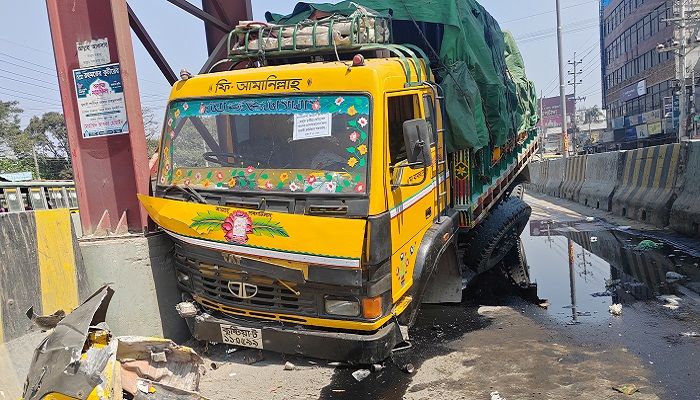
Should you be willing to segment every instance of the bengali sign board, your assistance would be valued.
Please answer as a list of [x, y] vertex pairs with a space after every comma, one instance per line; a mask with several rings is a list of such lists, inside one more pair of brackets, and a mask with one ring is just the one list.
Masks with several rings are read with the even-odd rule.
[[81, 128], [83, 139], [124, 134], [128, 134], [128, 124], [119, 63], [77, 69], [73, 73], [80, 117]]
[[106, 37], [101, 39], [96, 39], [83, 42], [76, 42], [76, 45], [80, 69], [99, 65], [109, 64], [110, 60], [110, 56], [108, 40]]

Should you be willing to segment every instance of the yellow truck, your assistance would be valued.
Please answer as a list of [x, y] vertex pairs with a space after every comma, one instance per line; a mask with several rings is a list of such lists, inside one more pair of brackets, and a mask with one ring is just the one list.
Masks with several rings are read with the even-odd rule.
[[[175, 270], [184, 299], [177, 307], [196, 339], [320, 358], [369, 363], [384, 360], [396, 345], [406, 340], [406, 328], [412, 324], [421, 302], [460, 302], [462, 290], [471, 277], [495, 267], [516, 245], [529, 216], [529, 208], [509, 192], [527, 178], [527, 163], [538, 147], [534, 130], [516, 131], [503, 146], [448, 151], [446, 106], [443, 86], [436, 81], [429, 57], [417, 46], [392, 44], [387, 31], [392, 22], [365, 12], [287, 25], [244, 26], [231, 33], [229, 62], [224, 71], [187, 76], [173, 86], [167, 108], [154, 195], [139, 197], [151, 217], [174, 241]], [[335, 43], [343, 40], [342, 22], [352, 24], [349, 42]], [[310, 31], [311, 43], [304, 47], [302, 33]]]

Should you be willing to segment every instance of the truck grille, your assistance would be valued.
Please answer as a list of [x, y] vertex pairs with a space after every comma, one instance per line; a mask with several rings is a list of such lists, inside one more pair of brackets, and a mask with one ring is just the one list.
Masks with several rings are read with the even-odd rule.
[[[317, 294], [306, 287], [300, 287], [291, 282], [285, 282], [286, 286], [277, 280], [261, 276], [251, 275], [231, 268], [197, 262], [177, 254], [176, 259], [176, 264], [178, 268], [189, 274], [194, 293], [208, 300], [228, 306], [248, 310], [285, 313], [313, 316], [318, 315], [316, 307]], [[243, 282], [257, 286], [257, 294], [251, 298], [243, 299], [234, 296], [228, 287], [228, 282]], [[300, 294], [295, 294], [290, 288], [296, 291]]]

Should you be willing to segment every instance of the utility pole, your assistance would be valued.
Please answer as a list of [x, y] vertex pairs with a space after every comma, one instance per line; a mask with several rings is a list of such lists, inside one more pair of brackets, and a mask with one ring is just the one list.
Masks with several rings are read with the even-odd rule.
[[560, 94], [561, 107], [562, 125], [562, 153], [564, 158], [568, 158], [568, 150], [569, 144], [566, 119], [567, 115], [566, 108], [566, 99], [565, 90], [566, 88], [564, 78], [564, 69], [562, 35], [562, 26], [561, 13], [560, 0], [556, 0], [557, 35], [558, 57], [559, 74]]
[[576, 133], [578, 128], [576, 122], [576, 116], [577, 106], [576, 102], [578, 101], [576, 87], [583, 82], [577, 77], [583, 73], [582, 69], [579, 70], [579, 66], [583, 63], [583, 60], [578, 60], [576, 56], [576, 52], [574, 52], [573, 60], [568, 61], [568, 64], [572, 66], [572, 71], [567, 71], [568, 75], [572, 75], [573, 79], [567, 82], [567, 84], [573, 87], [574, 109], [574, 113], [573, 128], [571, 138], [571, 140], [573, 143], [574, 154], [578, 153], [577, 152]]
[[679, 101], [680, 115], [678, 139], [679, 142], [686, 134], [687, 130], [686, 126], [687, 118], [686, 91], [686, 49], [687, 45], [686, 30], [686, 21], [685, 13], [687, 0], [679, 0], [679, 4], [680, 8], [679, 12], [680, 20], [679, 26], [680, 32], [680, 48], [677, 54], [679, 61], [680, 96]]
[[540, 95], [540, 151], [540, 155], [544, 155], [544, 149], [546, 142], [546, 127], [544, 126], [543, 111], [543, 98], [544, 100], [543, 90], [541, 90]]

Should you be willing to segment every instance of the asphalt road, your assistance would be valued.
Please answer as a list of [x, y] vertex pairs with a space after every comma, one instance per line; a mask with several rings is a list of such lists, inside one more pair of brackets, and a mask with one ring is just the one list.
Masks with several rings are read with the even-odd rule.
[[[537, 282], [540, 301], [520, 297], [513, 291], [490, 290], [490, 280], [475, 281], [461, 306], [424, 306], [414, 329], [410, 331], [413, 347], [389, 360], [359, 383], [351, 374], [362, 367], [330, 364], [326, 361], [284, 356], [268, 352], [217, 345], [207, 348], [207, 372], [201, 383], [201, 394], [210, 399], [478, 399], [621, 399], [700, 399], [700, 337], [683, 335], [700, 331], [700, 272], [698, 260], [669, 245], [654, 245], [653, 249], [639, 250], [642, 237], [630, 234], [625, 225], [643, 229], [647, 228], [557, 199], [527, 196], [526, 200], [533, 208], [531, 223], [522, 236], [532, 281]], [[634, 384], [640, 389], [629, 397], [611, 389], [623, 384]], [[608, 310], [611, 304], [622, 304], [622, 314], [614, 317]], [[666, 279], [669, 271], [687, 277], [672, 284]], [[295, 369], [285, 371], [284, 364], [289, 360]], [[412, 373], [404, 372], [408, 363], [415, 367]]]

